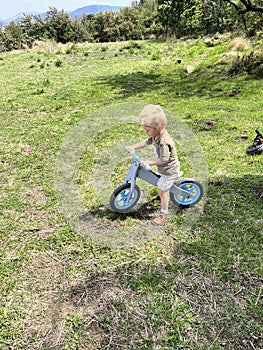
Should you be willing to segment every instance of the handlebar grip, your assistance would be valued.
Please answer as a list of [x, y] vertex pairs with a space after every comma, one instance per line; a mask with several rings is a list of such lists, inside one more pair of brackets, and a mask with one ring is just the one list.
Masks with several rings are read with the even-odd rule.
[[255, 130], [256, 133], [258, 137], [262, 137], [262, 134], [257, 130]]
[[151, 169], [150, 165], [148, 165], [144, 168], [146, 171], [150, 171]]
[[[134, 159], [135, 159], [141, 164], [143, 163], [142, 159], [137, 155], [136, 154], [134, 150], [133, 150], [131, 151], [130, 152], [130, 153]], [[152, 168], [148, 165], [143, 168], [147, 171], [150, 171], [151, 169]]]

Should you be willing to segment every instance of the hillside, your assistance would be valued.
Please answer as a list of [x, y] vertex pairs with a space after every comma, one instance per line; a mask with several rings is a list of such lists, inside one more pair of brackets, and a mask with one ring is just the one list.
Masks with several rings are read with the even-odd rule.
[[87, 14], [85, 15], [92, 14], [96, 14], [99, 12], [105, 12], [110, 11], [117, 12], [123, 7], [119, 6], [103, 5], [91, 5], [80, 8], [79, 8], [73, 11], [69, 12], [70, 18], [79, 17], [83, 14]]
[[[232, 34], [210, 38], [199, 38], [194, 40], [118, 42], [61, 45], [52, 41], [40, 42], [31, 50], [14, 51], [0, 56], [1, 163], [0, 266], [1, 285], [0, 302], [0, 348], [21, 350], [134, 349], [248, 350], [263, 349], [262, 328], [262, 268], [263, 154], [253, 157], [246, 154], [247, 147], [253, 143], [256, 128], [263, 132], [262, 115], [263, 91], [259, 65], [251, 69], [249, 58], [263, 46], [251, 39], [232, 38]], [[147, 138], [138, 121], [139, 114], [145, 104], [160, 104], [167, 113], [167, 129], [175, 141], [184, 177], [200, 179], [206, 190], [204, 199], [196, 207], [182, 210], [170, 205], [170, 219], [164, 226], [156, 228], [150, 221], [159, 213], [160, 204], [156, 197], [156, 188], [138, 180], [142, 195], [135, 212], [128, 214], [113, 213], [109, 207], [110, 196], [115, 188], [123, 183], [131, 160], [124, 147]], [[144, 160], [153, 158], [152, 149], [138, 151]], [[243, 43], [241, 52], [237, 47], [236, 43]]]

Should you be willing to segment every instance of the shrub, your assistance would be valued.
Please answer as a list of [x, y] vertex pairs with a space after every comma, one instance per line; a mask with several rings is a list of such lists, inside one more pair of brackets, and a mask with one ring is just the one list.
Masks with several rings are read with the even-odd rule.
[[130, 42], [126, 45], [122, 47], [122, 51], [124, 49], [129, 50], [134, 49], [132, 50], [137, 49], [142, 49], [142, 44], [141, 46], [138, 42], [134, 41], [128, 41]]
[[258, 52], [253, 51], [249, 51], [251, 52], [242, 55], [238, 55], [235, 60], [234, 60], [230, 69], [229, 72], [230, 75], [236, 75], [245, 72], [248, 74], [253, 74], [260, 79], [263, 75], [263, 54]]

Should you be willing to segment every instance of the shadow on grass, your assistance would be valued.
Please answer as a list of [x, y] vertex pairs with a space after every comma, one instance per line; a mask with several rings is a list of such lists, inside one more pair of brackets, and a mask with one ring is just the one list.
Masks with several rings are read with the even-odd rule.
[[[223, 96], [226, 97], [234, 97], [239, 94], [242, 90], [237, 87], [229, 90], [224, 90], [221, 86], [226, 86], [226, 81], [222, 85], [222, 81], [226, 79], [227, 74], [224, 66], [220, 64], [217, 68], [211, 67], [203, 67], [198, 69], [192, 73], [187, 73], [185, 69], [176, 67], [171, 72], [171, 64], [165, 68], [163, 68], [161, 73], [158, 73], [158, 67], [148, 73], [144, 72], [138, 72], [123, 74], [110, 75], [97, 78], [95, 82], [97, 86], [101, 85], [102, 90], [106, 85], [121, 92], [122, 96], [126, 98], [134, 95], [151, 91], [162, 91], [174, 97], [205, 96], [210, 98]], [[230, 75], [228, 78], [231, 79]]]
[[216, 349], [222, 348], [230, 350], [258, 349], [262, 346], [261, 329], [262, 310], [260, 300], [262, 284], [260, 271], [262, 212], [263, 207], [262, 194], [263, 176], [246, 176], [239, 178], [222, 178], [211, 181], [208, 194], [208, 200], [205, 212], [188, 236], [170, 238], [166, 234], [156, 242], [155, 248], [145, 245], [145, 255], [135, 255], [132, 261], [125, 261], [98, 272], [88, 272], [82, 279], [77, 281], [68, 292], [68, 298], [75, 307], [89, 310], [84, 316], [89, 326], [84, 330], [90, 334], [100, 335], [100, 345], [107, 345], [114, 339], [114, 348], [119, 349], [124, 347], [151, 348], [183, 348], [202, 349], [206, 347]]
[[95, 217], [96, 218], [102, 218], [107, 219], [113, 221], [117, 220], [124, 221], [128, 217], [139, 220], [149, 220], [159, 207], [160, 206], [160, 202], [161, 201], [156, 198], [154, 198], [148, 201], [147, 201], [142, 204], [136, 205], [132, 211], [128, 213], [113, 212], [110, 208], [106, 207], [97, 206], [90, 209], [89, 213]]
[[[263, 176], [248, 175], [238, 178], [223, 177], [212, 180], [209, 185], [208, 198], [204, 214], [195, 225], [189, 234], [182, 237], [170, 236], [166, 234], [154, 244], [145, 244], [142, 256], [140, 251], [129, 252], [122, 250], [123, 258], [120, 262], [112, 260], [115, 255], [111, 249], [107, 250], [108, 257], [104, 254], [103, 259], [109, 259], [110, 264], [101, 271], [91, 269], [84, 275], [75, 279], [68, 290], [64, 291], [65, 299], [57, 303], [56, 310], [61, 310], [61, 318], [66, 305], [71, 307], [71, 318], [75, 315], [81, 315], [78, 324], [74, 323], [74, 331], [78, 336], [78, 346], [88, 340], [97, 348], [108, 347], [114, 349], [131, 348], [150, 349], [159, 348], [224, 349], [231, 350], [258, 349], [262, 347], [261, 328], [262, 311], [260, 300], [262, 286], [261, 281], [260, 263], [262, 236], [262, 211], [263, 207], [262, 194]], [[125, 259], [125, 253], [132, 256], [132, 260]], [[94, 253], [94, 267], [98, 257]]]

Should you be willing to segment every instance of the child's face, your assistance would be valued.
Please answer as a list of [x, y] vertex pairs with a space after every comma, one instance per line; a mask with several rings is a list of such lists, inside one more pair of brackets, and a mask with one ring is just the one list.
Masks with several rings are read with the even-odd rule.
[[144, 130], [149, 137], [155, 137], [160, 135], [160, 131], [156, 128], [150, 126], [144, 125], [142, 126]]

